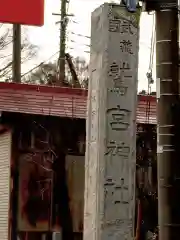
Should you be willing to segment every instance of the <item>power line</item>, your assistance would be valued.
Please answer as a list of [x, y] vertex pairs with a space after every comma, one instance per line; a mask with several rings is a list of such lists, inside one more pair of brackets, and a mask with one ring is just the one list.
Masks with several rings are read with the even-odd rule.
[[84, 35], [75, 33], [76, 32], [71, 32], [71, 34], [81, 37], [87, 38], [90, 39], [92, 37]]
[[57, 54], [60, 52], [58, 50], [57, 52], [50, 56], [49, 58], [37, 65], [33, 68], [28, 71], [22, 75], [21, 74], [21, 78], [27, 75], [35, 70], [41, 66], [45, 63], [47, 62]]
[[[91, 52], [87, 50], [83, 50], [79, 48], [78, 47], [79, 51], [86, 53], [90, 53]], [[77, 50], [77, 48], [69, 47], [70, 50]]]
[[153, 18], [152, 30], [151, 41], [151, 48], [150, 55], [149, 66], [149, 70], [152, 71], [153, 63], [154, 54], [155, 40], [155, 15], [154, 13]]
[[152, 30], [151, 39], [150, 55], [149, 63], [149, 67], [148, 71], [146, 75], [148, 80], [148, 94], [150, 94], [151, 90], [151, 84], [155, 83], [154, 82], [152, 75], [153, 64], [154, 56], [155, 40], [155, 15], [154, 13], [153, 18]]
[[90, 45], [88, 44], [80, 43], [76, 42], [78, 41], [70, 40], [70, 42], [75, 43], [79, 44], [77, 45], [85, 46], [89, 48], [90, 48]]

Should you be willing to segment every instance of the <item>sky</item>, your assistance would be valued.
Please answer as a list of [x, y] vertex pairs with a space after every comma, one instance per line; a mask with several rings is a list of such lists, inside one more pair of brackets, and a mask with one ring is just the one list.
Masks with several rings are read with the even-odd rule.
[[[75, 14], [69, 20], [67, 35], [67, 51], [75, 57], [80, 56], [84, 57], [89, 62], [89, 53], [88, 53], [90, 49], [88, 45], [90, 44], [91, 16], [91, 12], [99, 6], [104, 3], [104, 0], [70, 0], [68, 10], [68, 14]], [[52, 13], [60, 13], [60, 0], [45, 0], [45, 23], [43, 27], [28, 27], [28, 31], [29, 39], [32, 43], [38, 45], [39, 49], [38, 53], [36, 58], [29, 62], [26, 66], [26, 68], [30, 68], [34, 66], [43, 61], [57, 59], [58, 55], [59, 41], [59, 29], [60, 25], [55, 23], [60, 20], [60, 16], [53, 16]], [[139, 84], [139, 90], [146, 89], [148, 85], [146, 76], [149, 66], [150, 58], [151, 40], [153, 21], [153, 15], [149, 15], [143, 12], [141, 16], [140, 27], [140, 38], [139, 61], [139, 72], [138, 76]], [[154, 90], [156, 86], [152, 85], [152, 90]], [[115, 0], [114, 2], [119, 2]], [[50, 56], [55, 55], [52, 57]]]

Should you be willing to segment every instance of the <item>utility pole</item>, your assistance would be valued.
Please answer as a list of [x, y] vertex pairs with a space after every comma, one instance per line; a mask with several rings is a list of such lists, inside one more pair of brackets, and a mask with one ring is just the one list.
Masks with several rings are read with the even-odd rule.
[[[13, 55], [12, 74], [12, 78], [13, 82], [20, 83], [21, 81], [21, 25], [19, 24], [13, 24]], [[17, 157], [14, 158], [15, 162], [15, 168], [13, 173], [14, 185], [13, 183], [14, 188], [12, 198], [12, 213], [13, 217], [12, 222], [12, 226], [11, 239], [13, 240], [17, 240], [17, 231], [18, 227], [17, 224], [18, 204], [18, 195], [17, 197], [18, 189], [19, 170], [18, 167], [18, 161]]]
[[19, 24], [13, 24], [13, 57], [12, 72], [12, 76], [13, 82], [15, 82], [20, 83], [21, 81], [21, 25]]
[[66, 41], [66, 37], [67, 19], [67, 14], [66, 10], [67, 4], [67, 0], [61, 0], [61, 14], [60, 31], [60, 45], [59, 62], [59, 84], [62, 85], [65, 79], [65, 59]]
[[159, 240], [175, 240], [180, 239], [180, 171], [180, 150], [179, 127], [180, 123], [178, 115], [179, 109], [179, 105], [178, 62], [179, 55], [178, 32], [178, 12], [177, 3], [170, 2], [169, 6], [163, 7], [155, 8], [156, 14], [156, 72], [159, 88], [157, 107], [158, 110], [157, 115], [157, 149], [158, 179], [158, 212], [159, 234]]
[[75, 15], [71, 14], [67, 14], [67, 6], [68, 0], [61, 0], [61, 13], [54, 13], [51, 15], [57, 16], [61, 16], [61, 20], [55, 23], [60, 23], [60, 44], [59, 61], [59, 77], [57, 83], [57, 85], [63, 85], [63, 84], [65, 77], [65, 63], [66, 45], [66, 35], [67, 29], [68, 17], [73, 16]]

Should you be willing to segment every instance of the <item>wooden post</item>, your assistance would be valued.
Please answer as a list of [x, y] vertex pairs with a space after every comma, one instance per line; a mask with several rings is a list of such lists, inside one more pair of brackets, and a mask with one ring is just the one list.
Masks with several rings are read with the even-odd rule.
[[12, 81], [15, 82], [20, 83], [21, 81], [21, 25], [19, 24], [13, 24], [13, 61], [12, 68]]

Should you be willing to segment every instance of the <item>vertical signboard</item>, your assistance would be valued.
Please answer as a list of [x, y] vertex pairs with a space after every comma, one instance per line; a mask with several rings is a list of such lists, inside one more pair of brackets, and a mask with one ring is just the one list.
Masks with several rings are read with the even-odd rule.
[[[137, 80], [139, 35], [138, 31], [139, 19], [139, 11], [134, 14], [130, 13], [123, 7], [113, 5], [109, 7], [108, 22], [109, 41], [108, 44], [108, 63], [107, 80], [106, 84], [107, 88], [107, 105], [106, 116], [107, 120], [106, 127], [105, 160], [106, 164], [105, 171], [105, 193], [106, 191], [105, 204], [107, 207], [105, 213], [105, 222], [111, 222], [112, 225], [120, 223], [118, 224], [126, 223], [125, 228], [130, 239], [131, 230], [126, 226], [128, 226], [133, 229], [134, 206], [135, 178], [135, 174], [136, 156], [135, 152], [136, 148], [136, 113], [137, 91]], [[122, 235], [120, 239], [126, 239], [123, 236], [125, 230], [121, 229]]]
[[93, 12], [92, 17], [91, 61], [90, 68], [91, 73], [89, 87], [88, 107], [87, 136], [86, 166], [85, 181], [85, 207], [84, 230], [84, 240], [91, 239], [98, 240], [103, 239], [113, 239], [130, 240], [134, 239], [134, 235], [133, 231], [135, 207], [135, 180], [136, 158], [136, 114], [137, 92], [138, 51], [139, 41], [139, 23], [140, 13], [139, 8], [136, 13], [129, 13], [126, 8], [118, 5], [110, 4], [105, 4]]

